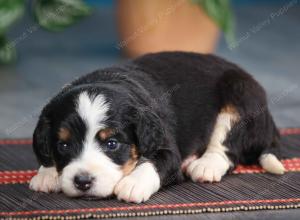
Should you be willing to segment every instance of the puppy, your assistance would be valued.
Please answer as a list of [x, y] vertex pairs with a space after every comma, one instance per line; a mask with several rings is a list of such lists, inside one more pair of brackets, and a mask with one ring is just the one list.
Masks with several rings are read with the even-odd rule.
[[103, 198], [115, 194], [119, 200], [138, 203], [146, 201], [163, 186], [181, 181], [184, 175], [191, 178], [195, 182], [219, 182], [223, 176], [238, 164], [250, 164], [259, 163], [266, 171], [276, 174], [284, 174], [284, 167], [277, 158], [279, 154], [279, 134], [267, 106], [265, 91], [252, 77], [239, 67], [216, 56], [181, 52], [165, 52], [146, 55], [121, 65], [96, 71], [77, 79], [66, 87], [43, 108], [33, 136], [33, 147], [40, 166], [37, 175], [33, 177], [30, 183], [30, 189], [47, 193], [62, 191], [68, 196], [75, 197], [85, 196]]

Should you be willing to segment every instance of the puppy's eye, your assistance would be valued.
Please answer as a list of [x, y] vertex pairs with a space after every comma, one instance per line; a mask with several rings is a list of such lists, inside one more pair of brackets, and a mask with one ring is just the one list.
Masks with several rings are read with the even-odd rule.
[[109, 150], [114, 150], [118, 148], [119, 144], [116, 139], [109, 139], [106, 143], [106, 148]]
[[58, 142], [58, 150], [60, 153], [64, 153], [68, 152], [70, 148], [70, 144], [66, 142]]

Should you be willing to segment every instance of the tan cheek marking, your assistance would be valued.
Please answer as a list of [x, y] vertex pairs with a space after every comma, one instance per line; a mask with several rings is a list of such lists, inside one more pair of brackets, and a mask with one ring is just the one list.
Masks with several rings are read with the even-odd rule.
[[130, 157], [132, 157], [123, 165], [122, 170], [123, 174], [126, 175], [127, 175], [132, 172], [132, 171], [136, 166], [136, 164], [138, 160], [138, 154], [136, 145], [131, 145], [131, 153]]
[[102, 129], [101, 132], [100, 130], [98, 134], [99, 136], [102, 141], [106, 140], [108, 138], [113, 135], [114, 131], [114, 129], [110, 128], [104, 128], [106, 129]]
[[68, 141], [70, 139], [71, 135], [70, 131], [66, 128], [60, 128], [59, 132], [58, 133], [59, 139], [64, 141]]

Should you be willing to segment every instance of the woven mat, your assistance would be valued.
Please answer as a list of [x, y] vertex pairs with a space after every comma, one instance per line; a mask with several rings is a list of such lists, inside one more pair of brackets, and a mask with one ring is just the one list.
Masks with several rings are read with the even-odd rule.
[[162, 215], [192, 214], [210, 212], [220, 212], [243, 211], [274, 209], [300, 208], [300, 129], [296, 128], [290, 129], [281, 129], [282, 143], [283, 163], [288, 171], [285, 175], [279, 176], [273, 175], [266, 173], [258, 166], [238, 166], [233, 174], [225, 176], [220, 183], [210, 184], [199, 184], [188, 181], [181, 184], [162, 189], [159, 193], [155, 194], [150, 200], [145, 203], [137, 205], [118, 201], [113, 198], [104, 200], [90, 201], [79, 199], [73, 199], [65, 197], [62, 193], [58, 194], [48, 194], [32, 192], [28, 188], [28, 182], [36, 172], [37, 164], [31, 146], [31, 140], [27, 139], [21, 140], [0, 140], [0, 219], [71, 219], [94, 218], [123, 217]]

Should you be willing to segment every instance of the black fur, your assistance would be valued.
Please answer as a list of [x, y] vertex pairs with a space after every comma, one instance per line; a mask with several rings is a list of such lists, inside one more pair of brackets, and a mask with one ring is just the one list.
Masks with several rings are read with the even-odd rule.
[[[76, 98], [80, 92], [87, 91], [91, 94], [103, 94], [111, 104], [107, 124], [117, 130], [117, 137], [123, 146], [119, 151], [106, 153], [117, 163], [124, 164], [129, 158], [129, 146], [134, 143], [138, 148], [140, 160], [151, 160], [155, 165], [160, 176], [162, 185], [182, 180], [181, 163], [187, 156], [196, 153], [200, 156], [205, 150], [213, 130], [216, 118], [221, 109], [228, 104], [233, 105], [237, 110], [242, 119], [233, 127], [225, 142], [229, 150], [227, 154], [234, 164], [243, 163], [256, 163], [259, 156], [264, 152], [271, 152], [278, 156], [278, 132], [268, 109], [264, 90], [251, 76], [237, 66], [213, 55], [204, 55], [192, 53], [176, 52], [164, 52], [166, 53], [149, 54], [122, 65], [100, 70], [84, 76], [76, 80], [67, 87], [44, 108], [34, 134], [34, 149], [40, 163], [45, 166], [58, 165], [58, 170], [63, 169], [70, 159], [77, 156], [80, 151], [85, 127], [74, 111]], [[60, 154], [57, 150], [57, 132], [64, 122], [78, 137], [74, 141], [72, 152], [68, 156]]]

